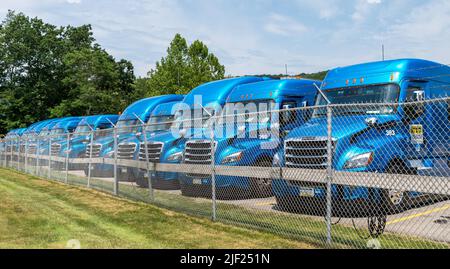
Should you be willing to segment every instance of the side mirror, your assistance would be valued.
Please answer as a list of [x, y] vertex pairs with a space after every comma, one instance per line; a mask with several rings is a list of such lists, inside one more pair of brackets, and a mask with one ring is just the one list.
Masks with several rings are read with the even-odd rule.
[[379, 120], [375, 117], [370, 117], [372, 118], [366, 118], [365, 121], [367, 125], [367, 126], [372, 127], [376, 125], [378, 121]]
[[293, 118], [293, 113], [295, 113], [295, 111], [289, 110], [293, 108], [293, 106], [289, 104], [286, 104], [282, 106], [281, 118], [281, 122], [284, 123], [289, 123]]
[[180, 137], [184, 137], [186, 135], [187, 131], [186, 129], [181, 129], [179, 132]]
[[418, 91], [414, 91], [414, 101], [424, 101], [425, 99], [425, 94], [423, 90], [416, 90]]
[[[416, 119], [421, 116], [424, 112], [424, 103], [420, 103], [422, 101], [426, 100], [425, 99], [425, 92], [422, 90], [417, 89], [413, 92], [410, 99], [405, 103], [404, 111], [405, 113], [405, 120], [409, 122], [410, 121]], [[419, 102], [419, 103], [413, 103], [415, 102]]]

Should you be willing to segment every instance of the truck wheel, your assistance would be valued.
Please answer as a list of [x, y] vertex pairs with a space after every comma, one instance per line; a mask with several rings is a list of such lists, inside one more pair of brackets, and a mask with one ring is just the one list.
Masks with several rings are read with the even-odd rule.
[[138, 186], [142, 188], [149, 188], [148, 179], [149, 178], [141, 177], [137, 177], [135, 181]]
[[[382, 201], [383, 199], [385, 213], [389, 214], [393, 214], [401, 212], [407, 209], [410, 203], [407, 192], [402, 190], [390, 189], [384, 189], [382, 195]], [[386, 172], [389, 174], [410, 174], [413, 172], [409, 168], [402, 164], [395, 163], [392, 165], [390, 165]]]
[[[251, 191], [255, 197], [268, 197], [272, 196], [272, 179], [270, 178], [250, 178], [250, 185]], [[255, 164], [256, 167], [271, 167], [272, 165], [272, 160], [268, 159], [259, 159]]]
[[88, 176], [88, 172], [89, 174], [88, 169], [89, 168], [84, 168], [83, 171], [84, 169], [84, 173], [87, 178]]

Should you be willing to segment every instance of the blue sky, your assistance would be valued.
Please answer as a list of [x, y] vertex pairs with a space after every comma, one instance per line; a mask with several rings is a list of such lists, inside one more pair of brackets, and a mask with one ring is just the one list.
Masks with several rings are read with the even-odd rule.
[[87, 0], [1, 0], [0, 5], [0, 14], [3, 18], [9, 8], [23, 12], [30, 16], [37, 16], [53, 24], [62, 25], [92, 24], [95, 38], [110, 53], [118, 59], [125, 58], [132, 61], [138, 76], [144, 76], [165, 53], [168, 44], [175, 34], [180, 33], [191, 42], [197, 39], [204, 41], [226, 67], [227, 74], [233, 75], [271, 73], [284, 73], [284, 65], [288, 63], [288, 73], [311, 72], [357, 63], [377, 60], [381, 59], [381, 44], [386, 45], [386, 59], [413, 57], [424, 58], [450, 64], [450, 0], [444, 0], [303, 0], [252, 0], [239, 1], [235, 0]]

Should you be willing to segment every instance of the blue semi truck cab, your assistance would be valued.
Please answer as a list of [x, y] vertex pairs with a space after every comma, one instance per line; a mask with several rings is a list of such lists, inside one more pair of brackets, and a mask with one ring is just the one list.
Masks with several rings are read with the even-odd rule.
[[[322, 92], [326, 97], [318, 95], [313, 115], [307, 123], [293, 130], [286, 136], [284, 148], [276, 155], [273, 165], [303, 169], [327, 169], [327, 119], [326, 98], [331, 102], [332, 114], [332, 168], [336, 171], [403, 174], [418, 174], [438, 168], [441, 172], [445, 169], [448, 177], [449, 143], [449, 101], [419, 102], [447, 96], [450, 92], [450, 68], [444, 65], [429, 61], [417, 59], [400, 59], [394, 60], [361, 64], [330, 70], [322, 84]], [[341, 205], [332, 207], [338, 214], [342, 214], [368, 211], [373, 213], [374, 208], [383, 209], [383, 212], [397, 212], [406, 208], [410, 202], [421, 194], [395, 189], [373, 188], [332, 184], [333, 203]], [[305, 181], [294, 180], [274, 179], [272, 185], [279, 207], [284, 209], [321, 208], [316, 212], [322, 212], [325, 207], [326, 186]], [[447, 167], [435, 167], [443, 164]]]
[[28, 154], [38, 154], [38, 149], [41, 143], [40, 142], [41, 137], [39, 136], [41, 132], [47, 125], [52, 124], [53, 126], [53, 122], [57, 121], [60, 119], [57, 118], [53, 119], [49, 119], [38, 122], [31, 125], [30, 125], [24, 133], [23, 136], [27, 138], [28, 142], [27, 150]]
[[[283, 138], [290, 130], [299, 126], [309, 119], [310, 111], [301, 109], [313, 105], [321, 81], [302, 79], [286, 79], [284, 80], [271, 80], [241, 85], [237, 86], [228, 97], [227, 102], [215, 125], [215, 164], [227, 166], [248, 166], [271, 167], [273, 157], [282, 144]], [[247, 178], [247, 177], [216, 175], [216, 187], [218, 198], [225, 199], [232, 199], [254, 197], [264, 197], [272, 195], [270, 179]], [[211, 139], [194, 138], [187, 140], [183, 156], [183, 163], [190, 164], [200, 164], [207, 165], [211, 164]], [[198, 174], [180, 174], [180, 181], [182, 194], [188, 196], [211, 196], [211, 176]]]
[[[78, 124], [82, 119], [82, 117], [65, 117], [67, 118], [62, 118], [52, 122], [52, 123], [47, 125], [41, 132], [39, 136], [41, 137], [40, 141], [39, 152], [40, 155], [49, 155], [49, 151], [51, 154], [51, 156], [59, 156], [60, 147], [62, 141], [66, 141], [68, 135], [74, 131]], [[48, 163], [46, 160], [41, 160], [44, 166]]]
[[[17, 128], [19, 129], [14, 129], [10, 131], [6, 134], [4, 138], [6, 142], [5, 143], [1, 145], [0, 151], [6, 151], [7, 153], [12, 152], [17, 152], [20, 147], [20, 152], [23, 153], [23, 148], [24, 142], [20, 140], [23, 134], [26, 130], [26, 128]], [[6, 158], [9, 159], [11, 155], [6, 155]], [[12, 159], [17, 160], [17, 156]]]
[[[193, 136], [203, 137], [206, 129], [202, 125], [206, 123], [215, 110], [221, 109], [232, 90], [239, 85], [265, 80], [267, 78], [248, 76], [243, 77], [231, 78], [205, 83], [193, 89], [186, 96], [177, 108], [178, 115], [170, 131], [164, 132], [156, 135], [148, 140], [148, 148], [153, 150], [149, 161], [154, 162], [175, 164], [181, 162], [183, 152], [186, 140]], [[170, 172], [152, 171], [150, 174], [153, 188], [160, 189], [179, 189], [178, 172]], [[142, 176], [148, 177], [146, 171], [141, 171]], [[200, 119], [197, 123], [193, 119]], [[139, 182], [147, 182], [144, 180], [139, 180]]]
[[[162, 133], [168, 132], [175, 117], [176, 106], [181, 102], [185, 95], [180, 95], [180, 100], [178, 101], [160, 104], [152, 111], [146, 127], [140, 136], [133, 136], [122, 141], [118, 146], [118, 159], [132, 159], [136, 160], [139, 159], [145, 161], [147, 160], [144, 147], [141, 148], [141, 145], [145, 145], [145, 141], [151, 139], [155, 136]], [[148, 186], [148, 181], [144, 179], [143, 175], [138, 168], [123, 167], [119, 167], [117, 171], [120, 179], [128, 181], [136, 181], [139, 185], [144, 187]], [[149, 162], [152, 158], [152, 149], [148, 148], [149, 158]]]
[[[110, 133], [107, 129], [113, 128], [113, 124], [117, 124], [116, 123], [120, 115], [95, 115], [91, 116], [86, 116], [79, 122], [71, 136], [68, 144], [67, 139], [59, 141], [57, 147], [59, 147], [59, 151], [58, 155], [61, 157], [77, 158], [81, 158], [85, 157], [86, 149], [86, 145], [89, 143], [91, 131], [95, 131], [95, 137], [96, 139], [109, 133]], [[85, 166], [84, 164], [78, 164], [70, 163], [69, 168], [71, 170], [83, 170]], [[106, 130], [103, 132], [99, 131], [101, 130]]]
[[[155, 108], [157, 106], [161, 104], [181, 100], [180, 95], [166, 95], [160, 96], [151, 97], [139, 100], [128, 106], [120, 116], [116, 124], [117, 132], [117, 144], [121, 143], [123, 140], [142, 135], [142, 125], [140, 121], [141, 120], [145, 122], [149, 119], [151, 113]], [[110, 134], [100, 138], [94, 139], [94, 143], [90, 144], [86, 147], [86, 157], [100, 157], [113, 158], [114, 154], [114, 135], [112, 131]], [[114, 166], [107, 164], [91, 164], [91, 175], [101, 177], [113, 177]], [[87, 176], [88, 172], [86, 167], [85, 172]], [[92, 147], [92, 154], [89, 153]]]

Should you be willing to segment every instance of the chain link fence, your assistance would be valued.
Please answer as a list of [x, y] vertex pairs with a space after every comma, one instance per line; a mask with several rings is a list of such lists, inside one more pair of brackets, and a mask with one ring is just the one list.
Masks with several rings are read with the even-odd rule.
[[207, 116], [197, 120], [186, 119], [148, 124], [138, 119], [114, 128], [67, 134], [40, 136], [7, 137], [0, 142], [0, 162], [1, 166], [57, 181], [96, 189], [124, 197], [154, 204], [166, 208], [218, 221], [266, 231], [329, 248], [448, 248], [450, 243], [450, 141], [450, 97], [417, 102], [401, 103], [372, 103], [329, 105], [276, 110], [266, 106], [253, 111], [247, 107], [227, 107], [220, 114]]

